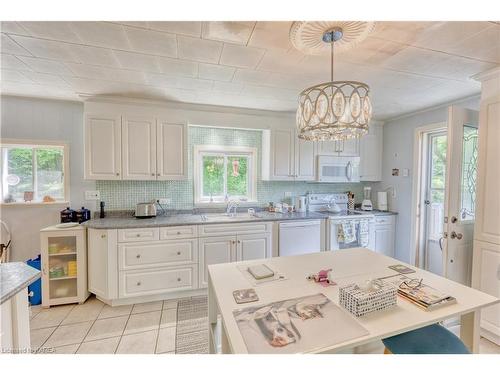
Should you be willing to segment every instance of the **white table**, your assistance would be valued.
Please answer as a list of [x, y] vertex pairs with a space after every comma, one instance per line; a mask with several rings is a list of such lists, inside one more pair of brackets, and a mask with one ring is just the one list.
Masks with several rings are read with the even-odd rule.
[[[248, 351], [233, 315], [233, 310], [248, 306], [255, 306], [282, 300], [320, 293], [324, 294], [338, 305], [338, 286], [325, 287], [305, 279], [308, 274], [315, 273], [322, 269], [332, 268], [335, 280], [340, 286], [353, 282], [361, 282], [368, 279], [388, 276], [398, 274], [386, 266], [403, 263], [397, 260], [363, 248], [355, 248], [296, 256], [272, 258], [263, 260], [221, 264], [209, 266], [208, 300], [210, 337], [210, 353], [247, 353]], [[479, 331], [480, 309], [500, 302], [498, 298], [465, 286], [423, 270], [412, 267], [418, 271], [407, 276], [424, 279], [424, 283], [453, 296], [457, 299], [457, 303], [431, 311], [425, 311], [398, 296], [398, 306], [389, 310], [372, 313], [356, 319], [370, 334], [355, 339], [304, 352], [311, 353], [334, 353], [439, 322], [459, 315], [461, 322], [460, 336], [462, 340], [473, 353], [477, 353], [479, 348]], [[286, 275], [286, 280], [255, 285], [241, 272], [241, 268], [253, 264], [264, 264]], [[255, 288], [260, 301], [237, 305], [232, 294], [235, 289]]]

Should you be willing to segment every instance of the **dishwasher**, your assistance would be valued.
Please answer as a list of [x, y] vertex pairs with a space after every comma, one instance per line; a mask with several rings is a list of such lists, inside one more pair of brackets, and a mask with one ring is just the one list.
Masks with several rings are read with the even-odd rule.
[[321, 220], [309, 220], [307, 221], [301, 221], [283, 222], [279, 223], [279, 256], [286, 256], [320, 252], [321, 250]]

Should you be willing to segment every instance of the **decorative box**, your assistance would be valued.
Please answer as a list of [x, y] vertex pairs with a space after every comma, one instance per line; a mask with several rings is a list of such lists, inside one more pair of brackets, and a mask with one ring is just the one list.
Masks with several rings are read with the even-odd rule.
[[340, 305], [357, 317], [365, 315], [371, 312], [383, 310], [391, 307], [397, 304], [397, 289], [394, 285], [378, 281], [373, 288], [366, 290], [361, 289], [357, 284], [350, 284], [339, 288], [339, 301]]

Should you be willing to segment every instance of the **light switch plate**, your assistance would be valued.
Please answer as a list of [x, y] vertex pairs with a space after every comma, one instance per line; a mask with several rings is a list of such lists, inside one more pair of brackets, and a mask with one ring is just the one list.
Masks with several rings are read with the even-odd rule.
[[409, 175], [409, 170], [408, 168], [404, 168], [403, 170], [402, 168], [402, 176], [404, 177], [408, 177]]
[[100, 191], [85, 191], [85, 200], [100, 200]]

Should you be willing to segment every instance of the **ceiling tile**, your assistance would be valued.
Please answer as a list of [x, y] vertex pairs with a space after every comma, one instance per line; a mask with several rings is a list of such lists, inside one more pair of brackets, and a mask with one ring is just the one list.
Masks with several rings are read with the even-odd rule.
[[436, 22], [413, 22], [386, 21], [384, 22], [376, 22], [374, 29], [370, 35], [370, 37], [378, 38], [408, 45], [412, 45], [421, 37], [423, 33], [435, 27], [438, 23]]
[[414, 45], [436, 50], [447, 51], [453, 46], [459, 45], [464, 40], [482, 31], [491, 26], [491, 24], [487, 22], [437, 22], [423, 30], [413, 44]]
[[455, 46], [449, 49], [450, 51], [460, 55], [478, 59], [485, 61], [500, 63], [500, 25], [492, 25], [486, 29], [462, 41]]
[[232, 82], [237, 82], [257, 84], [265, 85], [271, 75], [270, 72], [259, 71], [246, 69], [237, 69]]
[[264, 22], [258, 21], [248, 43], [248, 46], [270, 49], [281, 49], [288, 50], [293, 47], [289, 38], [289, 34], [292, 22], [280, 22], [276, 21], [270, 22]]
[[218, 63], [219, 57], [221, 53], [223, 42], [205, 40], [183, 36], [177, 36], [178, 44], [178, 57], [184, 59], [193, 60], [201, 62]]
[[72, 44], [67, 47], [71, 53], [75, 58], [76, 61], [86, 64], [104, 66], [115, 67], [119, 67], [118, 62], [113, 52], [113, 50], [100, 47], [96, 47], [81, 45]]
[[69, 42], [76, 43], [80, 43], [82, 42], [76, 33], [72, 30], [71, 26], [72, 22], [57, 22], [37, 21], [35, 22], [19, 22], [20, 25], [29, 31], [31, 35], [36, 37]]
[[161, 72], [166, 74], [175, 75], [194, 77], [198, 74], [198, 64], [194, 62], [185, 60], [175, 59], [169, 58], [159, 57], [157, 58]]
[[113, 69], [102, 67], [88, 65], [82, 64], [76, 64], [68, 63], [67, 65], [73, 73], [73, 75], [79, 78], [83, 78], [103, 80], [121, 82], [127, 82], [141, 84], [145, 84], [145, 78], [143, 73], [138, 71], [134, 71], [121, 69]]
[[68, 83], [58, 75], [34, 72], [24, 72], [24, 76], [25, 75], [29, 78], [36, 83], [41, 84], [43, 84], [51, 86], [70, 87]]
[[424, 50], [419, 48], [408, 46], [398, 52], [394, 55], [385, 60], [382, 66], [402, 71], [406, 71], [418, 73], [432, 73], [431, 67], [435, 65], [445, 63], [450, 57], [449, 55], [438, 51]]
[[276, 99], [281, 100], [293, 100], [297, 99], [297, 92], [294, 90], [272, 87], [260, 86], [250, 85], [246, 85], [242, 91], [242, 95], [248, 95], [256, 97], [267, 97]]
[[151, 29], [155, 30], [164, 31], [177, 34], [192, 36], [197, 37], [201, 37], [202, 22], [190, 21], [149, 21], [148, 24]]
[[212, 21], [203, 23], [202, 37], [205, 39], [217, 40], [227, 42], [246, 45], [248, 41], [256, 22], [223, 21]]
[[268, 50], [262, 59], [258, 67], [259, 70], [263, 70], [277, 72], [294, 72], [296, 73], [303, 72], [303, 70], [298, 71], [298, 67], [301, 61], [304, 59], [305, 55], [298, 51], [294, 49], [288, 51], [280, 50]]
[[20, 61], [21, 60], [30, 67], [36, 72], [53, 74], [70, 75], [72, 74], [71, 70], [67, 66], [62, 63], [58, 61], [38, 58], [32, 57], [19, 57]]
[[33, 83], [33, 81], [22, 73], [22, 72], [14, 70], [2, 69], [1, 70], [1, 79], [2, 83], [5, 81], [10, 82], [29, 83]]
[[177, 80], [177, 87], [179, 88], [195, 90], [208, 90], [212, 89], [213, 83], [214, 82], [210, 80], [198, 79], [183, 77], [178, 77]]
[[257, 48], [242, 46], [231, 44], [225, 43], [223, 49], [222, 54], [220, 60], [220, 64], [242, 68], [255, 68], [261, 59], [266, 50]]
[[71, 51], [67, 48], [68, 44], [63, 42], [52, 41], [30, 37], [18, 36], [11, 36], [15, 41], [26, 49], [32, 54], [37, 57], [66, 61], [75, 61], [75, 57], [71, 53]]
[[5, 69], [9, 69], [23, 71], [27, 70], [28, 71], [32, 70], [31, 68], [18, 58], [16, 56], [2, 53], [1, 55], [1, 59], [0, 68]]
[[177, 87], [177, 77], [173, 75], [160, 74], [154, 73], [145, 73], [146, 83], [149, 85], [160, 87]]
[[[18, 55], [29, 56], [31, 55], [26, 49], [22, 47], [12, 39], [6, 34], [2, 33], [1, 35], [1, 39], [0, 44], [1, 53], [4, 53]], [[15, 36], [12, 37], [16, 38]]]
[[147, 55], [136, 53], [120, 51], [114, 51], [116, 57], [121, 67], [123, 68], [142, 71], [145, 72], [160, 72], [158, 60], [155, 56]]
[[0, 22], [0, 31], [2, 32], [15, 34], [20, 35], [30, 35], [30, 33], [24, 28], [22, 26], [19, 22], [9, 21], [4, 21]]
[[85, 44], [109, 48], [129, 50], [130, 48], [123, 26], [107, 22], [72, 22], [71, 26], [74, 31]]
[[171, 57], [177, 57], [177, 43], [175, 34], [135, 28], [127, 27], [125, 28], [131, 48], [133, 51]]
[[199, 78], [220, 81], [231, 81], [233, 77], [236, 70], [235, 68], [221, 65], [200, 63], [199, 66]]
[[213, 85], [213, 90], [215, 91], [227, 93], [232, 94], [239, 94], [242, 92], [244, 85], [239, 83], [227, 82], [215, 81]]
[[408, 47], [406, 44], [380, 39], [373, 37], [369, 37], [352, 49], [335, 55], [335, 61], [347, 61], [362, 64], [379, 65], [383, 63], [388, 59], [395, 55], [400, 51]]

